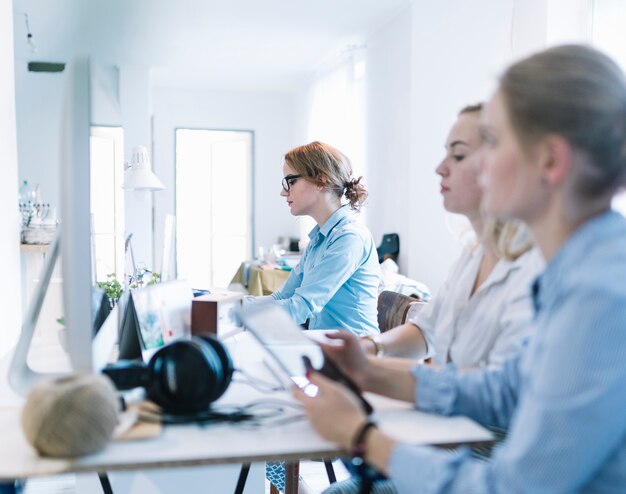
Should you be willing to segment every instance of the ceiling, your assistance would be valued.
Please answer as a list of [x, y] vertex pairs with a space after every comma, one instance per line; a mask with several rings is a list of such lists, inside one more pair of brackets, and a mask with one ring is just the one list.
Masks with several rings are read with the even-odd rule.
[[[120, 66], [129, 65], [150, 67], [154, 86], [220, 90], [290, 91], [324, 64], [355, 46], [363, 45], [368, 37], [409, 5], [409, 0], [68, 0], [14, 0], [14, 24], [16, 61], [66, 61], [76, 54], [89, 54], [98, 62]], [[26, 41], [25, 12], [38, 51], [32, 54]]]

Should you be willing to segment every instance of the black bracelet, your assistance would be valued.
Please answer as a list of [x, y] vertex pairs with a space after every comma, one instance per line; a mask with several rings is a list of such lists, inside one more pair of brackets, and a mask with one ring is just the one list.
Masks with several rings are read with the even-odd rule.
[[353, 440], [351, 444], [351, 451], [352, 457], [361, 458], [362, 460], [365, 456], [365, 442], [366, 436], [369, 430], [378, 426], [372, 420], [368, 420], [360, 427], [355, 435]]

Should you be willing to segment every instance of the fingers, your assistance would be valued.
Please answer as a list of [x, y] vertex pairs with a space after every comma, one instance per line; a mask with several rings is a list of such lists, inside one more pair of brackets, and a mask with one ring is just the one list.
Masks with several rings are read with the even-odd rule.
[[344, 353], [346, 348], [345, 344], [338, 345], [336, 344], [330, 344], [321, 342], [320, 345], [324, 353], [331, 356], [340, 355]]
[[325, 336], [330, 339], [337, 340], [343, 340], [344, 342], [348, 342], [352, 340], [356, 341], [356, 337], [351, 333], [347, 331], [337, 331], [339, 332], [327, 333], [326, 332]]
[[301, 389], [301, 388], [296, 385], [292, 385], [292, 393], [296, 400], [300, 402], [302, 405], [306, 405], [307, 400], [311, 398]]
[[317, 387], [317, 393], [313, 396], [306, 393], [304, 389], [294, 385], [292, 388], [292, 393], [296, 400], [304, 407], [307, 412], [307, 414], [312, 413], [312, 410], [321, 406], [327, 394], [327, 386], [332, 382], [325, 378], [318, 373], [313, 371], [312, 371], [307, 374], [307, 378], [310, 384]]
[[308, 373], [307, 378], [309, 382], [318, 387], [318, 392], [315, 397], [307, 395], [304, 390], [296, 386], [293, 387], [293, 394], [296, 399], [305, 406], [310, 402], [320, 396], [323, 398], [331, 388], [337, 387], [336, 383], [317, 372], [312, 371]]
[[308, 381], [317, 386], [321, 389], [326, 387], [335, 385], [334, 381], [324, 376], [318, 372], [310, 372], [308, 376]]

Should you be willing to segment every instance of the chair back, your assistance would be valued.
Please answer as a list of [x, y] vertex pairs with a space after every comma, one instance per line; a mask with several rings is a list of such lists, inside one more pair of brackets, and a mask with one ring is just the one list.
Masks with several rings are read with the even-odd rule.
[[383, 291], [379, 293], [377, 305], [378, 311], [378, 323], [381, 333], [404, 323], [411, 308], [411, 313], [417, 312], [424, 302], [417, 299], [397, 292], [389, 291]]

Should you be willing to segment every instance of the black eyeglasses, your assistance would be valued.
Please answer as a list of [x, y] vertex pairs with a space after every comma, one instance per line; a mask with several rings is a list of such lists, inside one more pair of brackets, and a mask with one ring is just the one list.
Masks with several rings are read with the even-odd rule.
[[297, 180], [298, 179], [302, 177], [304, 175], [298, 174], [292, 174], [285, 176], [282, 180], [282, 187], [285, 192], [289, 192], [291, 187]]

